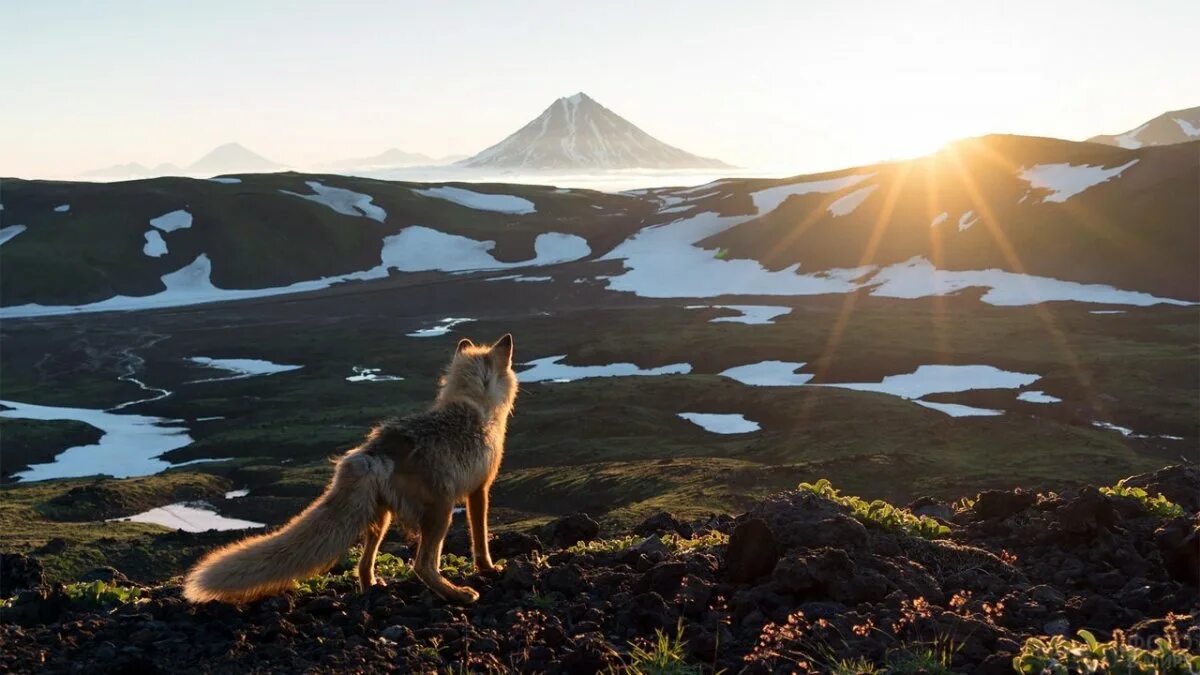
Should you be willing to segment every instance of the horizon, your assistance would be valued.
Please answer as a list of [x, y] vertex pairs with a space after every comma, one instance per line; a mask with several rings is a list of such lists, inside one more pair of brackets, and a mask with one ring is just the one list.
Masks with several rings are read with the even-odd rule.
[[[122, 163], [188, 165], [218, 146], [234, 142], [288, 168], [308, 168], [394, 149], [436, 157], [476, 154], [516, 131], [557, 99], [582, 92], [666, 144], [747, 169], [813, 172], [924, 155], [954, 140], [996, 133], [1078, 139], [1126, 131], [1165, 112], [1195, 106], [1200, 78], [1189, 66], [1187, 26], [1200, 22], [1200, 5], [1166, 0], [1130, 10], [1114, 2], [970, 8], [935, 2], [908, 7], [805, 8], [764, 3], [729, 17], [713, 3], [643, 7], [633, 22], [626, 13], [590, 8], [571, 10], [575, 28], [563, 30], [564, 13], [540, 2], [514, 10], [473, 3], [460, 9], [480, 19], [467, 27], [431, 8], [367, 4], [335, 8], [307, 2], [285, 14], [223, 1], [182, 7], [123, 2], [99, 8], [76, 2], [8, 10], [22, 30], [0, 46], [5, 62], [24, 64], [11, 73], [20, 104], [0, 107], [1, 174], [25, 178], [68, 178]], [[334, 34], [325, 27], [355, 13], [368, 28]], [[621, 44], [620, 50], [579, 49], [592, 45]], [[902, 99], [936, 104], [882, 106]], [[1050, 69], [1054, 77], [1029, 76]]]

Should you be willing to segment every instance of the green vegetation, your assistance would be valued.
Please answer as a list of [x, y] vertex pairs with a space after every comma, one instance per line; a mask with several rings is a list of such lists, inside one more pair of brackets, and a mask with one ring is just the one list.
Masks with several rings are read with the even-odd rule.
[[887, 675], [954, 675], [951, 666], [954, 655], [958, 648], [952, 641], [940, 639], [931, 644], [908, 644], [889, 653], [887, 659]]
[[647, 643], [631, 642], [626, 664], [615, 669], [611, 669], [609, 673], [620, 673], [624, 675], [701, 675], [704, 671], [702, 666], [688, 662], [685, 655], [686, 643], [683, 639], [682, 620], [677, 625], [674, 635], [669, 634], [661, 629], [656, 629], [654, 639]]
[[112, 605], [136, 602], [141, 599], [142, 589], [135, 587], [126, 587], [103, 581], [95, 581], [93, 582], [81, 582], [69, 584], [64, 587], [64, 593], [72, 602], [90, 607], [106, 607]]
[[1145, 489], [1126, 485], [1126, 479], [1121, 479], [1113, 487], [1103, 487], [1099, 490], [1107, 495], [1133, 499], [1139, 502], [1151, 513], [1164, 518], [1172, 518], [1184, 515], [1182, 507], [1172, 502], [1160, 493], [1152, 497]]
[[1089, 631], [1079, 630], [1079, 641], [1056, 635], [1047, 639], [1031, 638], [1024, 643], [1021, 652], [1013, 659], [1013, 666], [1018, 672], [1057, 675], [1066, 675], [1072, 673], [1111, 673], [1117, 675], [1190, 675], [1200, 671], [1200, 655], [1192, 654], [1182, 647], [1173, 633], [1155, 640], [1151, 650], [1128, 645], [1120, 634], [1111, 641], [1100, 643]]
[[[661, 535], [660, 539], [664, 546], [672, 553], [683, 553], [692, 551], [702, 548], [708, 548], [728, 544], [728, 535], [717, 531], [710, 531], [706, 533], [691, 537], [685, 537], [672, 533]], [[620, 537], [581, 542], [565, 549], [570, 552], [580, 554], [615, 553], [630, 549], [644, 541], [645, 537], [634, 535], [628, 535]]]
[[929, 539], [934, 539], [948, 535], [951, 529], [926, 516], [917, 516], [906, 510], [895, 506], [881, 500], [874, 500], [869, 503], [856, 496], [840, 494], [827, 479], [821, 479], [814, 484], [800, 483], [798, 489], [810, 492], [849, 508], [854, 517], [864, 523], [873, 523], [882, 527], [905, 532], [911, 535]]

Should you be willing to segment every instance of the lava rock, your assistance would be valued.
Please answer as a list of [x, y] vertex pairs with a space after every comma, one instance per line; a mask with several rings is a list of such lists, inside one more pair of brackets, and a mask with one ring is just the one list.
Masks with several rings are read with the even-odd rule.
[[556, 547], [568, 547], [580, 542], [592, 541], [598, 537], [600, 530], [598, 523], [584, 513], [574, 513], [554, 520], [546, 524], [541, 531], [541, 539]]
[[763, 519], [753, 518], [740, 523], [733, 531], [726, 553], [725, 577], [733, 583], [750, 583], [770, 573], [775, 567], [781, 555], [780, 546], [770, 526]]
[[1033, 505], [1036, 500], [1036, 495], [1019, 490], [1011, 491], [989, 490], [979, 493], [974, 503], [973, 510], [976, 517], [982, 520], [1000, 520], [1021, 512]]
[[13, 596], [17, 591], [38, 588], [45, 584], [45, 575], [43, 567], [40, 561], [27, 555], [16, 553], [2, 553], [0, 557], [0, 598], [8, 598]]

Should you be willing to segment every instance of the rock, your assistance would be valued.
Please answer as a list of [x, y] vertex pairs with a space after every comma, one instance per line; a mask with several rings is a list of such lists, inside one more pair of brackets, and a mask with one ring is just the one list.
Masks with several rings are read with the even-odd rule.
[[918, 499], [909, 504], [907, 508], [908, 510], [918, 516], [925, 516], [948, 522], [954, 515], [954, 511], [949, 504], [937, 498], [929, 496], [925, 496]]
[[1054, 608], [1061, 607], [1066, 601], [1064, 594], [1050, 586], [1042, 584], [1035, 586], [1028, 591], [1029, 596], [1042, 605], [1049, 608]]
[[600, 530], [598, 523], [584, 513], [574, 513], [554, 520], [541, 527], [541, 539], [548, 542], [553, 546], [563, 548], [571, 546], [582, 541], [592, 541], [598, 537]]
[[682, 524], [670, 513], [664, 511], [653, 514], [646, 518], [633, 529], [633, 533], [640, 535], [659, 535], [673, 533], [688, 537], [691, 533], [689, 528]]
[[1065, 532], [1073, 534], [1086, 534], [1112, 528], [1118, 521], [1117, 513], [1110, 500], [1094, 487], [1086, 487], [1080, 489], [1075, 497], [1054, 512], [1055, 518]]
[[489, 550], [494, 558], [511, 558], [522, 555], [526, 555], [534, 551], [539, 551], [544, 549], [542, 542], [535, 536], [519, 532], [504, 532], [494, 536], [489, 542]]
[[760, 518], [768, 525], [783, 549], [800, 547], [812, 548], [833, 547], [855, 551], [870, 548], [870, 537], [865, 527], [849, 515], [846, 508], [809, 492], [796, 490], [770, 496], [747, 513], [747, 518]]
[[1013, 491], [987, 490], [978, 494], [973, 508], [976, 518], [983, 520], [1000, 520], [1025, 510], [1034, 504], [1036, 500], [1036, 495], [1018, 489]]
[[1172, 579], [1195, 586], [1200, 581], [1200, 515], [1189, 518], [1184, 516], [1175, 518], [1161, 525], [1154, 533], [1155, 544], [1161, 553], [1165, 567]]
[[543, 575], [543, 583], [548, 590], [561, 592], [568, 597], [572, 597], [583, 590], [586, 585], [582, 575], [575, 565], [559, 565], [552, 568]]
[[515, 560], [508, 563], [501, 574], [500, 582], [504, 587], [521, 591], [532, 589], [535, 583], [535, 579], [533, 567], [528, 561], [522, 560]]
[[0, 557], [0, 598], [8, 598], [14, 596], [17, 591], [37, 588], [45, 585], [45, 573], [40, 561], [27, 555], [16, 553], [2, 553]]
[[393, 625], [383, 629], [380, 633], [382, 637], [397, 643], [411, 643], [415, 640], [412, 631], [407, 627], [400, 625]]
[[65, 539], [58, 537], [49, 540], [48, 542], [38, 549], [38, 553], [45, 555], [56, 554], [61, 553], [67, 549], [69, 544]]
[[640, 554], [649, 554], [654, 553], [663, 556], [669, 553], [669, 549], [663, 542], [659, 535], [652, 534], [648, 536], [642, 541], [634, 546], [632, 550]]
[[111, 584], [120, 585], [128, 585], [132, 583], [123, 573], [112, 567], [103, 566], [91, 569], [79, 576], [78, 581], [91, 582], [99, 581]]
[[1046, 622], [1042, 627], [1043, 632], [1047, 635], [1053, 636], [1057, 635], [1062, 636], [1067, 636], [1070, 629], [1070, 621], [1064, 617], [1059, 617]]
[[634, 587], [635, 592], [642, 593], [652, 591], [665, 598], [673, 598], [678, 590], [687, 571], [687, 564], [683, 562], [664, 562], [658, 564], [643, 574]]
[[750, 583], [770, 573], [775, 567], [781, 554], [780, 547], [771, 528], [763, 519], [753, 518], [740, 523], [733, 531], [726, 553], [725, 577], [733, 583]]

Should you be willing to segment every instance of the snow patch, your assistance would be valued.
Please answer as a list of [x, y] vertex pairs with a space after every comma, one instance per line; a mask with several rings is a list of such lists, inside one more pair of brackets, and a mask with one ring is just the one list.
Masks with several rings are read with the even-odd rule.
[[759, 215], [764, 215], [776, 209], [790, 197], [813, 193], [820, 193], [824, 194], [836, 192], [854, 185], [873, 176], [873, 174], [854, 174], [835, 178], [782, 185], [763, 189], [751, 193], [751, 197], [756, 210]]
[[423, 196], [436, 198], [448, 201], [477, 210], [482, 210], [515, 215], [535, 213], [536, 209], [533, 202], [527, 199], [510, 195], [481, 193], [459, 188], [446, 186], [432, 188], [414, 189], [413, 192]]
[[27, 230], [26, 225], [13, 225], [0, 228], [0, 245], [1, 245]]
[[740, 312], [734, 316], [722, 316], [711, 319], [709, 323], [728, 322], [734, 322], [746, 324], [774, 324], [774, 319], [792, 312], [792, 307], [780, 306], [756, 305], [693, 305], [687, 308], [692, 309], [708, 308], [719, 309], [726, 309]]
[[352, 369], [354, 374], [345, 378], [349, 382], [372, 382], [395, 381], [401, 381], [405, 378], [398, 376], [383, 374], [380, 368], [370, 368], [358, 366], [353, 366]]
[[935, 216], [931, 222], [930, 227], [935, 227], [947, 220], [949, 216], [948, 212], [943, 212], [936, 216]]
[[1035, 188], [1049, 190], [1050, 194], [1043, 197], [1043, 202], [1064, 202], [1071, 197], [1121, 174], [1127, 169], [1137, 163], [1139, 159], [1133, 159], [1125, 164], [1107, 170], [1104, 166], [1085, 165], [1074, 165], [1066, 163], [1039, 164], [1027, 169], [1023, 167], [1017, 175]]
[[604, 365], [584, 366], [576, 366], [560, 363], [567, 355], [557, 355], [534, 360], [524, 364], [528, 368], [518, 373], [518, 379], [523, 382], [540, 382], [549, 381], [562, 383], [587, 378], [610, 377], [649, 376], [677, 374], [686, 374], [691, 372], [691, 365], [686, 363], [671, 364], [654, 368], [643, 369], [631, 363], [616, 363]]
[[460, 324], [474, 321], [474, 319], [468, 318], [459, 318], [447, 317], [439, 321], [435, 326], [418, 330], [407, 334], [410, 337], [437, 337], [447, 334], [454, 327]]
[[164, 526], [170, 529], [188, 532], [203, 532], [211, 530], [239, 530], [265, 527], [265, 524], [222, 516], [207, 502], [181, 502], [162, 507], [155, 508], [139, 514], [123, 518], [109, 519], [111, 521], [147, 523]]
[[191, 227], [193, 222], [193, 217], [188, 211], [180, 209], [149, 220], [149, 224], [153, 227], [164, 232], [170, 232], [181, 229], [186, 229]]
[[953, 393], [975, 390], [998, 389], [1018, 389], [1041, 379], [1039, 375], [1007, 371], [985, 365], [921, 365], [913, 373], [885, 376], [879, 383], [828, 383], [820, 386], [890, 394], [955, 417], [1000, 415], [1001, 411], [944, 403], [916, 400], [932, 394]]
[[495, 281], [534, 282], [549, 282], [553, 281], [553, 277], [549, 276], [527, 276], [518, 274], [516, 275], [508, 275], [492, 277], [485, 280], [490, 282]]
[[254, 359], [217, 359], [205, 357], [191, 357], [187, 360], [202, 366], [225, 371], [234, 374], [230, 376], [189, 381], [188, 383], [215, 382], [243, 379], [251, 377], [276, 374], [301, 369], [302, 365], [295, 365], [277, 364], [266, 360]]
[[230, 491], [224, 493], [224, 499], [232, 499], [244, 497], [250, 493], [249, 489], [239, 489]]
[[1123, 314], [1127, 313], [1126, 310], [1093, 310], [1089, 311], [1090, 314], [1105, 315]]
[[324, 205], [336, 212], [345, 215], [369, 218], [381, 223], [385, 221], [387, 215], [385, 210], [374, 204], [371, 196], [346, 189], [327, 186], [318, 181], [306, 181], [306, 184], [315, 194], [305, 195], [281, 189], [281, 193], [298, 197]]
[[1063, 399], [1050, 395], [1046, 394], [1042, 391], [1025, 391], [1020, 393], [1017, 397], [1018, 400], [1032, 403], [1047, 404], [1060, 403]]
[[529, 260], [507, 263], [496, 260], [489, 252], [495, 247], [495, 241], [481, 241], [458, 235], [449, 234], [421, 226], [409, 226], [389, 239], [393, 240], [385, 252], [385, 264], [401, 271], [469, 271], [547, 265], [573, 261], [588, 256], [591, 251], [586, 239], [575, 235], [551, 232], [538, 235], [534, 242], [535, 257]]
[[1176, 305], [1194, 304], [1186, 301], [1157, 297], [1147, 293], [1119, 290], [1107, 285], [1079, 283], [1004, 271], [996, 269], [957, 271], [938, 270], [925, 258], [919, 256], [882, 269], [863, 285], [876, 286], [870, 293], [875, 296], [911, 299], [950, 294], [971, 287], [984, 287], [989, 289], [981, 298], [984, 303], [1000, 306], [1027, 305], [1050, 301], [1073, 301], [1106, 304], [1145, 306], [1161, 303]]
[[1184, 134], [1190, 137], [1196, 137], [1200, 136], [1200, 127], [1194, 126], [1187, 120], [1180, 118], [1172, 118], [1174, 122], [1178, 125]]
[[103, 410], [46, 406], [2, 400], [0, 406], [10, 409], [0, 411], [0, 417], [40, 420], [71, 420], [85, 423], [102, 431], [100, 439], [94, 444], [71, 447], [56, 455], [51, 462], [33, 465], [13, 476], [19, 480], [30, 481], [97, 475], [106, 475], [119, 478], [156, 474], [174, 465], [159, 458], [162, 454], [192, 444], [187, 427], [178, 425], [178, 420], [131, 414], [117, 414]]
[[70, 211], [70, 204], [62, 204], [54, 207], [54, 212], [61, 213], [65, 213]]
[[850, 214], [862, 204], [878, 187], [878, 185], [872, 185], [852, 192], [836, 200], [828, 206], [828, 210], [834, 217], [838, 217]]
[[213, 182], [224, 184], [239, 184], [243, 181], [239, 178], [233, 177], [213, 177], [208, 179]]
[[973, 210], [969, 210], [962, 214], [958, 221], [958, 230], [961, 232], [966, 230], [973, 226], [978, 221], [978, 217], [975, 215]]
[[150, 229], [144, 233], [145, 241], [143, 248], [143, 252], [146, 256], [153, 257], [160, 257], [168, 252], [168, 247], [159, 230], [155, 229]]
[[733, 379], [744, 384], [755, 386], [798, 386], [803, 385], [810, 381], [814, 376], [810, 374], [794, 372], [807, 365], [802, 362], [788, 362], [769, 360], [756, 363], [733, 367], [721, 372], [720, 375]]
[[760, 430], [760, 425], [756, 422], [748, 420], [741, 414], [724, 414], [683, 412], [678, 414], [678, 416], [693, 423], [710, 432], [720, 434], [736, 434], [747, 433]]
[[1143, 143], [1136, 138], [1140, 133], [1148, 127], [1149, 123], [1146, 123], [1124, 134], [1118, 136], [1114, 139], [1119, 147], [1127, 149], [1136, 149], [1142, 147]]

